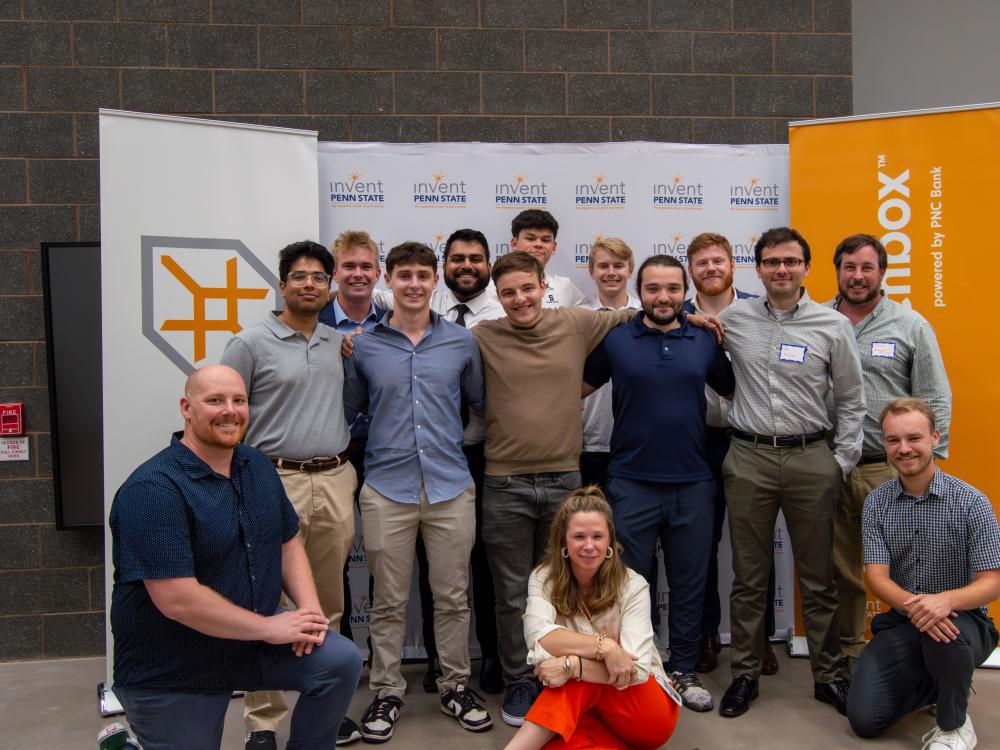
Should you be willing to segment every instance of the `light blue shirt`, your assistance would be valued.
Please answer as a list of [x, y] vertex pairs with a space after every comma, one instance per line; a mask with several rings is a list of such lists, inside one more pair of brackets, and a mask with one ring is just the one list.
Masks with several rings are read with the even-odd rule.
[[353, 356], [345, 362], [344, 404], [349, 422], [367, 404], [371, 420], [365, 458], [365, 481], [386, 498], [402, 503], [419, 503], [422, 486], [431, 504], [456, 498], [473, 482], [462, 450], [463, 434], [460, 407], [463, 396], [473, 410], [483, 411], [484, 385], [481, 357], [475, 339], [469, 331], [431, 312], [431, 323], [415, 347], [406, 335], [390, 325], [389, 314], [369, 332], [355, 338]]

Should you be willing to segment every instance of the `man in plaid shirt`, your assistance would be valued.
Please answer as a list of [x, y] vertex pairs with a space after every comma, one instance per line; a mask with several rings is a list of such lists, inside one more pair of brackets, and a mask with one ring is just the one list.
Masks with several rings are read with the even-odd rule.
[[933, 412], [924, 400], [901, 397], [887, 406], [881, 416], [886, 453], [898, 476], [874, 490], [866, 499], [862, 522], [866, 579], [874, 593], [893, 608], [872, 620], [873, 638], [860, 655], [848, 702], [848, 717], [856, 734], [874, 738], [912, 710], [937, 703], [937, 724], [923, 738], [925, 750], [973, 750], [977, 738], [966, 712], [973, 671], [996, 647], [999, 633], [986, 613], [986, 605], [1000, 596], [1000, 528], [988, 499], [980, 491], [936, 468], [933, 453], [940, 440]]

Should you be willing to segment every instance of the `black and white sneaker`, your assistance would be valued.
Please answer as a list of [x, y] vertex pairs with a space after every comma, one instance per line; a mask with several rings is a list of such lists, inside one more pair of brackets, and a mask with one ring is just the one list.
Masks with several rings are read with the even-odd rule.
[[336, 745], [346, 745], [361, 739], [362, 735], [359, 727], [354, 721], [347, 717], [345, 717], [342, 722], [339, 729], [336, 741]]
[[245, 750], [277, 750], [276, 736], [274, 731], [263, 730], [259, 731], [247, 732], [245, 736]]
[[387, 741], [391, 738], [403, 704], [399, 698], [392, 696], [381, 698], [376, 697], [365, 711], [362, 717], [361, 728], [361, 736], [364, 741], [370, 743], [382, 743]]
[[464, 729], [475, 732], [485, 731], [491, 728], [493, 724], [492, 720], [484, 705], [484, 699], [474, 691], [460, 685], [454, 689], [446, 691], [441, 696], [441, 711], [446, 714], [455, 718]]

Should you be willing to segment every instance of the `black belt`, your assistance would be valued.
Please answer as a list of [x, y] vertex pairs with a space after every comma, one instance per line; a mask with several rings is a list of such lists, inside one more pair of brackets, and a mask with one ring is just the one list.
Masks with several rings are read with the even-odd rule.
[[723, 437], [728, 438], [730, 435], [730, 428], [724, 427], [717, 427], [708, 425], [706, 428], [706, 434], [710, 436], [719, 437]]
[[863, 455], [857, 465], [864, 465], [876, 463], [883, 463], [887, 462], [887, 454], [883, 453], [879, 453], [877, 454]]
[[279, 469], [286, 469], [295, 471], [314, 472], [319, 472], [338, 467], [348, 462], [348, 455], [346, 451], [336, 456], [327, 458], [314, 458], [304, 461], [299, 461], [272, 456], [268, 456], [272, 463]]
[[825, 430], [808, 434], [783, 436], [763, 435], [745, 432], [734, 428], [730, 431], [733, 437], [759, 445], [764, 445], [776, 448], [787, 448], [800, 447], [823, 440], [826, 435]]

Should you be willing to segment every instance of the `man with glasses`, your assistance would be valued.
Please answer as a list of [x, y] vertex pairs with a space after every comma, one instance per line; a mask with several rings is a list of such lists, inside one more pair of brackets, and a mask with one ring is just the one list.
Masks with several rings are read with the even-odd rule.
[[[279, 277], [284, 309], [231, 338], [220, 361], [236, 370], [247, 384], [251, 421], [244, 440], [267, 455], [275, 465], [286, 492], [299, 517], [299, 526], [324, 616], [332, 623], [340, 623], [344, 601], [342, 574], [354, 533], [353, 496], [358, 478], [346, 455], [349, 435], [343, 404], [344, 371], [340, 350], [343, 336], [317, 319], [328, 300], [333, 260], [328, 250], [317, 242], [305, 241], [290, 244], [279, 253]], [[245, 700], [246, 750], [270, 750], [276, 747], [275, 732], [288, 710], [282, 691], [248, 692]], [[337, 742], [361, 738], [355, 724], [345, 718]], [[281, 606], [294, 607], [284, 598]]]
[[[852, 329], [846, 317], [811, 300], [801, 284], [809, 271], [810, 251], [807, 241], [794, 229], [783, 227], [767, 230], [754, 247], [756, 268], [767, 295], [726, 307], [720, 317], [726, 329], [725, 345], [732, 357], [737, 385], [729, 418], [733, 441], [723, 464], [733, 557], [734, 577], [731, 599], [733, 681], [720, 702], [720, 714], [731, 718], [743, 714], [757, 695], [764, 645], [764, 623], [767, 583], [773, 559], [772, 535], [778, 510], [783, 512], [794, 549], [816, 698], [845, 713], [848, 685], [840, 676], [841, 653], [837, 617], [837, 591], [833, 576], [833, 520], [840, 483], [855, 465], [861, 453], [861, 426], [865, 411], [862, 376]], [[824, 403], [832, 385], [836, 424], [830, 450], [826, 434], [834, 428]]]

